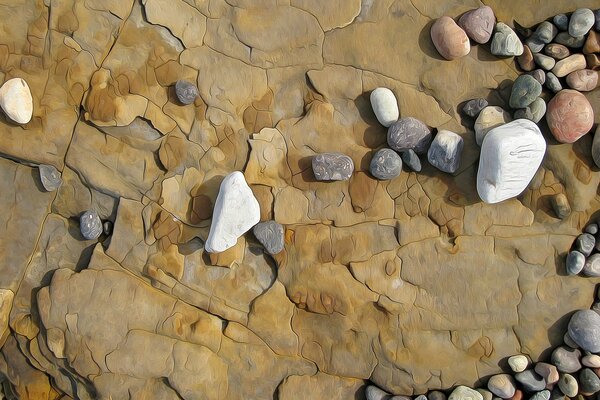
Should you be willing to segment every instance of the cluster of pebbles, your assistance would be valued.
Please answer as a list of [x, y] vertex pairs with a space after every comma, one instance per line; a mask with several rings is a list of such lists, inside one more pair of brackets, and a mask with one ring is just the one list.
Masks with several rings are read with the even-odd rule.
[[566, 258], [566, 270], [569, 275], [574, 275], [581, 274], [590, 277], [600, 277], [600, 244], [599, 225], [596, 223], [591, 223], [585, 227], [583, 233], [577, 237], [573, 244], [573, 248], [568, 254]]

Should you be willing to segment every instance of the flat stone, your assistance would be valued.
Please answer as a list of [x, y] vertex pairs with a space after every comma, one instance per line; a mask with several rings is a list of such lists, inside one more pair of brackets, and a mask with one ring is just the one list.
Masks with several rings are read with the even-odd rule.
[[532, 121], [537, 124], [541, 121], [541, 120], [545, 115], [547, 110], [547, 106], [546, 103], [543, 98], [539, 97], [533, 101], [529, 106], [530, 111], [531, 109], [532, 117]]
[[592, 157], [596, 166], [600, 168], [600, 125], [599, 125], [596, 130], [594, 136], [592, 144]]
[[549, 400], [551, 395], [551, 392], [548, 390], [543, 390], [533, 394], [529, 399], [530, 400]]
[[594, 235], [598, 233], [599, 229], [598, 224], [594, 223], [590, 223], [585, 227], [584, 232], [587, 233]]
[[546, 45], [544, 49], [544, 53], [549, 56], [552, 57], [556, 60], [561, 60], [569, 56], [570, 55], [570, 51], [569, 50], [566, 46], [556, 43], [551, 43], [547, 45]]
[[466, 33], [469, 38], [478, 43], [481, 44], [487, 43], [490, 39], [495, 25], [496, 20], [495, 15], [491, 7], [487, 6], [483, 6], [467, 12], [460, 17], [458, 24]]
[[372, 385], [368, 385], [365, 391], [366, 400], [389, 400], [391, 396], [392, 395], [384, 391], [376, 386]]
[[549, 127], [556, 140], [562, 143], [572, 143], [576, 141], [591, 130], [594, 120], [594, 113], [591, 105], [584, 95], [574, 90], [566, 89], [556, 94], [549, 103], [546, 118]]
[[416, 172], [420, 172], [422, 168], [420, 159], [418, 155], [411, 149], [401, 152], [401, 158], [405, 165], [409, 167], [412, 170]]
[[5, 82], [0, 89], [0, 106], [8, 118], [19, 124], [26, 124], [31, 120], [33, 111], [33, 101], [29, 86], [25, 80], [20, 78], [13, 78]]
[[510, 399], [515, 394], [516, 388], [515, 381], [511, 375], [507, 374], [499, 374], [491, 377], [488, 381], [487, 387], [493, 394], [503, 399]]
[[199, 94], [198, 88], [192, 83], [188, 81], [182, 80], [178, 80], [175, 85], [175, 93], [178, 100], [181, 104], [186, 105], [192, 104], [198, 96]]
[[568, 253], [566, 259], [566, 270], [569, 275], [575, 275], [579, 274], [582, 270], [585, 264], [586, 260], [584, 255], [580, 251], [574, 250]]
[[572, 72], [586, 68], [586, 62], [584, 54], [574, 54], [557, 62], [552, 70], [555, 75], [560, 78], [565, 76]]
[[397, 121], [399, 117], [399, 110], [397, 100], [393, 92], [387, 88], [381, 87], [372, 91], [370, 97], [371, 106], [377, 119], [384, 127], [388, 127], [393, 123]]
[[546, 383], [542, 376], [538, 375], [534, 370], [527, 370], [522, 372], [515, 374], [515, 380], [519, 382], [524, 390], [527, 392], [535, 392], [543, 390], [546, 388]]
[[552, 353], [551, 358], [551, 363], [556, 366], [557, 370], [564, 373], [574, 373], [580, 370], [582, 366], [579, 360], [581, 356], [581, 351], [577, 349], [567, 348], [569, 347], [560, 346], [555, 349]]
[[560, 30], [562, 31], [566, 31], [568, 30], [569, 22], [569, 17], [565, 14], [558, 14], [553, 17], [553, 22], [556, 27]]
[[430, 128], [418, 119], [411, 117], [406, 117], [400, 119], [389, 127], [387, 135], [387, 141], [389, 146], [393, 149], [399, 152], [411, 149], [415, 151], [418, 154], [425, 153], [428, 149], [432, 139], [432, 136]]
[[488, 106], [488, 101], [483, 98], [476, 98], [470, 100], [465, 103], [462, 109], [463, 113], [467, 116], [472, 118], [476, 118], [483, 109]]
[[520, 75], [515, 81], [512, 87], [509, 103], [510, 107], [515, 109], [524, 108], [531, 104], [535, 99], [539, 97], [542, 91], [541, 84], [530, 75], [524, 74], [526, 75]]
[[476, 143], [481, 146], [482, 142], [489, 131], [499, 126], [506, 124], [512, 120], [510, 114], [499, 106], [488, 106], [481, 111], [474, 125]]
[[546, 80], [546, 72], [541, 69], [536, 69], [528, 73], [535, 79], [543, 86]]
[[535, 63], [533, 58], [533, 54], [529, 46], [525, 45], [523, 48], [523, 52], [517, 58], [517, 64], [518, 62], [520, 68], [524, 71], [532, 71], [535, 67]]
[[253, 234], [269, 254], [274, 255], [280, 253], [284, 248], [284, 230], [283, 226], [275, 221], [271, 220], [270, 221], [260, 222], [253, 227]]
[[581, 69], [583, 70], [574, 71], [567, 75], [566, 80], [569, 87], [575, 90], [582, 91], [582, 92], [594, 90], [598, 85], [599, 77], [597, 72], [590, 69]]
[[541, 68], [545, 70], [550, 70], [554, 67], [556, 63], [555, 59], [549, 56], [540, 53], [536, 53], [535, 55], [534, 53], [534, 60], [537, 65]]
[[49, 165], [42, 164], [38, 166], [41, 183], [45, 190], [49, 192], [54, 191], [59, 188], [62, 183], [61, 173], [53, 166]]
[[[568, 332], [572, 339], [584, 350], [594, 353], [600, 352], [600, 315], [591, 310], [579, 310], [571, 318], [568, 325]], [[573, 371], [564, 371], [567, 372], [575, 372]]]
[[521, 372], [522, 372], [526, 369], [529, 364], [529, 361], [527, 357], [523, 355], [515, 355], [508, 358], [508, 364], [512, 371], [516, 373]]
[[595, 354], [589, 354], [585, 356], [581, 359], [582, 366], [583, 365], [590, 368], [600, 368], [600, 356]]
[[558, 43], [570, 48], [576, 49], [581, 48], [584, 44], [586, 39], [585, 36], [581, 36], [575, 37], [571, 36], [568, 32], [561, 32], [555, 37], [554, 42]]
[[94, 210], [88, 210], [83, 213], [80, 217], [80, 230], [83, 237], [87, 240], [95, 240], [101, 235], [103, 230], [102, 223], [97, 212]]
[[590, 31], [584, 44], [583, 49], [583, 53], [585, 54], [589, 54], [596, 53], [600, 52], [600, 33], [594, 31]]
[[313, 156], [312, 160], [312, 167], [315, 178], [320, 181], [338, 181], [350, 179], [354, 170], [354, 164], [351, 158], [346, 155], [339, 153], [324, 153]]
[[377, 151], [372, 158], [370, 164], [370, 173], [376, 178], [382, 180], [388, 180], [393, 179], [399, 176], [402, 170], [402, 159], [395, 151], [387, 148], [384, 148]]
[[577, 381], [572, 375], [566, 373], [562, 374], [558, 382], [558, 387], [565, 395], [569, 397], [573, 397], [577, 395], [579, 389]]
[[442, 57], [448, 60], [453, 60], [469, 54], [470, 50], [470, 46], [469, 39], [466, 33], [461, 27], [457, 25], [453, 19], [447, 16], [442, 17], [437, 19], [432, 26], [430, 34], [434, 45]]
[[461, 161], [464, 142], [461, 136], [453, 132], [445, 130], [441, 130], [436, 135], [428, 151], [428, 160], [430, 164], [442, 171], [453, 174], [458, 170]]
[[556, 215], [559, 219], [563, 219], [567, 217], [571, 214], [571, 208], [568, 199], [564, 193], [560, 193], [552, 196], [551, 201], [553, 209]]
[[523, 45], [514, 31], [507, 25], [501, 22], [496, 24], [496, 31], [493, 37], [491, 47], [491, 53], [498, 56], [520, 56], [523, 52]]
[[483, 400], [483, 396], [480, 393], [473, 389], [469, 388], [465, 386], [457, 386], [451, 393], [448, 398], [448, 400]]
[[550, 72], [549, 71], [546, 75], [546, 80], [545, 84], [548, 89], [555, 93], [556, 93], [560, 92], [563, 88], [561, 83], [559, 79], [554, 73]]
[[540, 362], [536, 364], [534, 369], [536, 373], [542, 377], [546, 383], [546, 388], [548, 389], [552, 388], [553, 385], [558, 382], [559, 378], [559, 373], [555, 365], [550, 364], [548, 363]]
[[596, 241], [594, 236], [588, 233], [583, 233], [576, 238], [574, 248], [579, 251], [586, 257], [590, 255], [593, 250], [595, 246]]
[[214, 253], [222, 252], [234, 246], [237, 242], [238, 238], [250, 229], [260, 221], [260, 206], [252, 191], [246, 182], [244, 175], [238, 171], [234, 171], [225, 177], [221, 183], [213, 211], [210, 231], [204, 247], [207, 252]]
[[595, 21], [595, 16], [593, 12], [589, 9], [585, 8], [580, 8], [573, 12], [571, 15], [568, 28], [568, 31], [571, 36], [576, 37], [586, 35], [594, 25]]
[[585, 368], [580, 371], [578, 378], [579, 388], [582, 394], [589, 396], [594, 394], [600, 391], [600, 379], [597, 374], [590, 369]]

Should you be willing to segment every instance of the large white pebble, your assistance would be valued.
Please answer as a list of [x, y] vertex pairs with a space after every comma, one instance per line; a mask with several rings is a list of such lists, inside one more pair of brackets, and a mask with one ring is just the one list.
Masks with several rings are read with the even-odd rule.
[[479, 114], [476, 120], [474, 127], [476, 142], [480, 147], [486, 134], [492, 129], [496, 127], [510, 122], [512, 118], [508, 112], [498, 106], [487, 106]]
[[233, 246], [237, 243], [237, 239], [260, 221], [260, 209], [259, 204], [241, 172], [237, 171], [226, 176], [221, 184], [214, 209], [211, 226], [208, 238], [205, 244], [205, 250], [212, 253], [216, 253], [224, 251]]
[[485, 203], [497, 203], [519, 195], [529, 184], [540, 166], [546, 150], [546, 143], [537, 125], [531, 121], [524, 119], [519, 119], [495, 128], [488, 132], [483, 141], [481, 151], [477, 180], [477, 190], [480, 197]]
[[399, 110], [396, 98], [393, 92], [387, 88], [380, 87], [372, 91], [370, 97], [370, 101], [374, 112], [378, 120], [384, 127], [388, 127], [399, 119]]
[[509, 366], [513, 372], [517, 373], [525, 371], [529, 363], [529, 361], [527, 357], [523, 355], [515, 355], [510, 357], [509, 356], [508, 362]]
[[0, 89], [0, 106], [8, 117], [15, 122], [21, 124], [27, 123], [31, 120], [33, 111], [33, 101], [29, 87], [25, 80], [18, 78], [14, 78], [5, 82]]

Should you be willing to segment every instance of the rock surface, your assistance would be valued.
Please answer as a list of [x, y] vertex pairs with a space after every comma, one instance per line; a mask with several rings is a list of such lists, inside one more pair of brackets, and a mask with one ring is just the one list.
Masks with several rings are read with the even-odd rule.
[[470, 45], [467, 33], [451, 18], [447, 16], [443, 16], [436, 20], [432, 26], [430, 34], [434, 45], [442, 57], [448, 60], [452, 60], [466, 56], [470, 51]]
[[393, 123], [397, 121], [399, 117], [398, 103], [394, 94], [389, 88], [377, 88], [371, 92], [370, 99], [371, 105], [377, 119], [384, 127], [388, 127]]
[[0, 88], [0, 106], [8, 118], [19, 124], [26, 124], [31, 120], [33, 112], [33, 101], [29, 86], [25, 80], [20, 78], [14, 78], [6, 81]]
[[317, 155], [312, 158], [312, 168], [315, 178], [320, 181], [338, 181], [350, 179], [354, 170], [354, 164], [351, 158], [346, 155], [338, 153], [325, 153]]
[[562, 143], [572, 143], [576, 141], [591, 130], [594, 120], [594, 113], [591, 105], [584, 95], [574, 90], [569, 89], [565, 89], [556, 94], [548, 104], [546, 118], [549, 127], [556, 140]]

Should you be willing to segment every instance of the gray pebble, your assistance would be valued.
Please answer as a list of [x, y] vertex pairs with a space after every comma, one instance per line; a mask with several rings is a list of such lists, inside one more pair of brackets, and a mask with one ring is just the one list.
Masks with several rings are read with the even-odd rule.
[[538, 97], [529, 107], [532, 113], [532, 117], [533, 117], [532, 121], [537, 124], [538, 123], [539, 123], [544, 116], [546, 112], [547, 108], [546, 102], [540, 97]]
[[600, 277], [600, 254], [596, 253], [587, 258], [583, 267], [582, 271], [585, 276], [592, 277]]
[[488, 390], [480, 388], [477, 388], [476, 391], [482, 395], [483, 399], [484, 400], [493, 400], [494, 397], [492, 393]]
[[388, 400], [391, 396], [390, 394], [384, 391], [376, 386], [372, 385], [368, 385], [365, 391], [366, 399], [369, 400]]
[[491, 45], [491, 53], [498, 56], [520, 56], [523, 52], [523, 45], [514, 31], [507, 25], [501, 22], [496, 24], [496, 28]]
[[535, 63], [540, 67], [545, 70], [550, 70], [554, 67], [556, 63], [555, 59], [549, 56], [539, 53], [537, 53], [533, 55]]
[[188, 105], [193, 103], [199, 94], [198, 89], [194, 84], [188, 81], [182, 80], [178, 80], [175, 85], [175, 91], [178, 101], [184, 105]]
[[542, 90], [541, 84], [530, 75], [520, 75], [515, 81], [512, 87], [509, 103], [510, 107], [515, 109], [524, 108], [531, 104], [541, 94]]
[[[600, 352], [600, 315], [591, 310], [578, 310], [571, 318], [568, 325], [568, 332], [571, 338], [584, 350], [594, 353]], [[563, 372], [571, 373], [576, 371], [565, 371]]]
[[592, 234], [584, 233], [577, 237], [575, 244], [575, 248], [581, 252], [586, 257], [590, 255], [593, 250], [595, 246], [595, 238]]
[[377, 151], [372, 158], [370, 164], [370, 173], [376, 178], [382, 180], [388, 180], [393, 179], [399, 176], [402, 170], [402, 159], [395, 151], [387, 148], [384, 148]]
[[579, 371], [582, 367], [580, 361], [581, 355], [581, 351], [577, 349], [574, 349], [562, 346], [556, 348], [553, 352], [551, 356], [551, 363], [557, 367], [558, 371], [566, 373], [573, 373]]
[[598, 226], [596, 223], [592, 223], [587, 225], [584, 231], [587, 233], [594, 235], [598, 233]]
[[584, 255], [580, 251], [574, 250], [569, 252], [566, 258], [566, 270], [569, 275], [576, 275], [580, 273], [584, 267], [586, 260]]
[[462, 137], [455, 133], [445, 130], [441, 130], [435, 137], [428, 151], [428, 160], [430, 164], [442, 171], [453, 174], [457, 171], [460, 165], [464, 143]]
[[571, 36], [568, 32], [560, 32], [555, 38], [555, 42], [563, 45], [570, 48], [580, 48], [584, 45], [586, 38], [585, 36], [581, 36], [575, 37]]
[[111, 221], [106, 221], [102, 224], [103, 228], [103, 233], [107, 236], [108, 236], [112, 233], [113, 225]]
[[566, 398], [566, 396], [560, 391], [558, 387], [554, 387], [551, 392], [550, 396], [550, 400], [565, 400]]
[[38, 166], [41, 182], [45, 190], [49, 192], [54, 191], [59, 188], [62, 183], [61, 173], [53, 166], [49, 165], [42, 164]]
[[594, 12], [595, 18], [594, 30], [595, 30], [598, 32], [600, 32], [600, 9], [596, 9]]
[[96, 211], [94, 210], [89, 210], [80, 215], [80, 230], [83, 237], [87, 240], [95, 240], [100, 236], [103, 231], [102, 223]]
[[280, 253], [284, 247], [284, 230], [283, 226], [275, 221], [271, 220], [269, 221], [261, 222], [253, 227], [253, 232], [255, 236], [269, 254], [274, 255]]
[[315, 178], [320, 181], [338, 181], [350, 179], [354, 170], [354, 165], [352, 159], [346, 155], [339, 153], [324, 153], [313, 156], [312, 160], [312, 167]]
[[515, 378], [522, 386], [524, 391], [529, 392], [535, 392], [543, 390], [546, 388], [546, 383], [543, 378], [532, 370], [528, 370], [515, 374]]
[[427, 400], [427, 397], [424, 395], [419, 395], [413, 400]]
[[571, 208], [567, 198], [565, 194], [561, 193], [554, 195], [551, 199], [552, 206], [558, 218], [563, 219], [569, 216], [571, 212]]
[[597, 393], [600, 389], [600, 378], [592, 370], [588, 368], [584, 368], [580, 373], [578, 378], [579, 384], [579, 388], [582, 393], [586, 395], [591, 395]]
[[566, 373], [561, 376], [559, 380], [558, 385], [559, 389], [567, 396], [572, 398], [577, 395], [578, 391], [578, 384], [575, 378], [571, 374]]
[[447, 397], [444, 393], [440, 391], [434, 390], [435, 391], [430, 391], [427, 395], [428, 400], [446, 400], [447, 398]]
[[553, 17], [553, 22], [556, 27], [560, 30], [562, 31], [566, 31], [568, 30], [569, 22], [569, 18], [567, 15], [563, 14], [559, 14]]
[[411, 149], [404, 151], [401, 154], [401, 158], [405, 165], [409, 167], [412, 170], [416, 172], [420, 172], [422, 168], [420, 159], [418, 155]]
[[568, 31], [571, 36], [576, 37], [586, 35], [589, 31], [595, 24], [595, 16], [593, 12], [589, 9], [585, 8], [581, 8], [573, 12], [570, 18], [569, 24]]
[[533, 120], [533, 116], [532, 112], [529, 107], [524, 108], [516, 110], [513, 115], [513, 119], [527, 119], [532, 121]]
[[432, 137], [431, 130], [424, 123], [417, 119], [412, 117], [406, 117], [398, 120], [389, 127], [387, 135], [387, 140], [390, 147], [399, 152], [411, 149], [415, 151], [418, 155], [424, 153], [428, 150]]
[[556, 93], [562, 90], [562, 85], [559, 79], [555, 74], [551, 72], [547, 72], [546, 75], [546, 80], [545, 84], [548, 89], [555, 93]]
[[499, 374], [491, 377], [488, 381], [487, 386], [490, 391], [495, 395], [501, 398], [506, 399], [510, 399], [515, 393], [516, 389], [516, 385], [514, 380], [512, 376], [508, 374]]
[[532, 53], [539, 53], [544, 47], [546, 43], [538, 37], [538, 36], [534, 34], [526, 40], [526, 44], [530, 49]]
[[545, 22], [540, 23], [537, 28], [534, 34], [545, 44], [550, 43], [558, 33], [558, 29], [555, 25], [548, 21], [543, 21]]
[[546, 73], [541, 69], [537, 69], [528, 73], [530, 75], [536, 79], [542, 86], [545, 82], [546, 78]]
[[483, 98], [476, 98], [470, 100], [466, 102], [462, 109], [463, 113], [468, 116], [472, 118], [476, 118], [482, 109], [488, 106], [488, 101]]
[[542, 390], [532, 395], [529, 400], [549, 400], [551, 395], [551, 392], [548, 390]]

